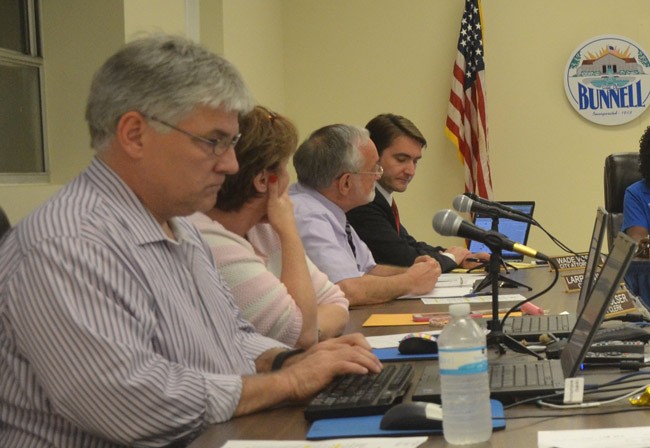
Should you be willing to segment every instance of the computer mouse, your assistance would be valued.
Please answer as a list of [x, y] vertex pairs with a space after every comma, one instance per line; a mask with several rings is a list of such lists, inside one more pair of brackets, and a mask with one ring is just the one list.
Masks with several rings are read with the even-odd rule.
[[380, 424], [380, 428], [386, 430], [403, 430], [426, 429], [441, 429], [443, 417], [441, 405], [433, 403], [423, 402], [408, 402], [398, 404], [389, 409], [382, 418]]
[[403, 338], [399, 343], [398, 350], [401, 354], [434, 354], [438, 352], [437, 338], [433, 335], [425, 333], [410, 333]]

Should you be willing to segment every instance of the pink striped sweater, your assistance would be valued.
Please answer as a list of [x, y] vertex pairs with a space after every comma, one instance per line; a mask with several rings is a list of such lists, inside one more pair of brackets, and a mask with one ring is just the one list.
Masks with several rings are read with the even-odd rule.
[[[226, 229], [222, 225], [203, 214], [197, 213], [189, 218], [201, 232], [211, 249], [220, 272], [231, 289], [236, 302], [240, 308], [244, 317], [251, 322], [260, 333], [280, 341], [290, 346], [294, 346], [300, 334], [303, 320], [301, 312], [279, 277], [281, 273], [281, 245], [278, 237], [269, 224], [261, 223], [253, 227], [247, 235], [248, 240]], [[347, 309], [348, 301], [338, 286], [334, 284], [307, 258], [308, 266], [316, 293], [318, 304], [335, 304]]]

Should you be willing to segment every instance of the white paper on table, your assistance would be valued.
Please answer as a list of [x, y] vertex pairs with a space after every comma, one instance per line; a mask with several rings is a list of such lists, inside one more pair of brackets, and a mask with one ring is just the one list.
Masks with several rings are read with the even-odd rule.
[[443, 273], [439, 278], [434, 288], [427, 293], [415, 295], [405, 295], [398, 298], [401, 299], [425, 298], [429, 297], [460, 297], [471, 293], [473, 289], [473, 286], [477, 280], [481, 280], [486, 276], [483, 274], [461, 274]]
[[[396, 334], [377, 336], [367, 336], [366, 339], [372, 348], [378, 349], [382, 348], [386, 348], [397, 347], [399, 343], [406, 335], [412, 333], [400, 333]], [[418, 333], [424, 333], [432, 335], [439, 335], [441, 332], [441, 330], [435, 330], [431, 331], [418, 331]]]
[[387, 448], [416, 448], [427, 440], [427, 437], [374, 437], [372, 438], [350, 438], [312, 441], [246, 440], [232, 440], [227, 442], [222, 448], [374, 448], [378, 447]]
[[[458, 297], [422, 298], [422, 302], [427, 305], [439, 305], [461, 303], [491, 303], [492, 299], [491, 295], [478, 295], [474, 296], [470, 295], [471, 296]], [[520, 294], [504, 294], [498, 296], [499, 302], [518, 302], [526, 300], [524, 296]]]
[[478, 280], [482, 280], [487, 275], [483, 274], [466, 274], [446, 273], [442, 273], [438, 279], [436, 283], [436, 287], [442, 287], [465, 286], [471, 286]]
[[538, 431], [538, 448], [607, 448], [614, 447], [637, 448], [646, 448], [650, 446], [650, 427], [608, 428], [577, 430]]
[[461, 297], [470, 294], [474, 288], [470, 285], [468, 286], [449, 286], [441, 287], [437, 286], [429, 292], [422, 294], [410, 295], [406, 295], [398, 297], [398, 299], [429, 298], [438, 298]]

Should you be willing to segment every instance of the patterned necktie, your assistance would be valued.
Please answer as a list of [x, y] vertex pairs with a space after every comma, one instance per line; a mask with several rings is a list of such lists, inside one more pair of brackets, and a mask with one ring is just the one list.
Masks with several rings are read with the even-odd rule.
[[396, 204], [395, 200], [393, 198], [391, 206], [394, 216], [397, 232], [399, 236], [400, 233], [400, 222], [399, 213]]
[[353, 254], [356, 258], [356, 250], [353, 242], [352, 235], [352, 230], [350, 224], [346, 221], [345, 227], [345, 231], [347, 235], [347, 237], [348, 243], [351, 248]]

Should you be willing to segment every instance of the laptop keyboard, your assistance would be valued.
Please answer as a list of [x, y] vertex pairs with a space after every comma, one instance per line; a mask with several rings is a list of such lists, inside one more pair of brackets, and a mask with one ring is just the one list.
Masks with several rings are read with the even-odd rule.
[[337, 377], [309, 403], [304, 412], [305, 418], [310, 421], [319, 419], [370, 415], [381, 414], [395, 404], [401, 402], [410, 385], [414, 370], [412, 365], [405, 363], [387, 364], [379, 374], [359, 375], [350, 374]]
[[551, 371], [551, 365], [547, 362], [539, 362], [537, 363], [513, 364], [496, 364], [490, 366], [490, 390], [514, 387], [521, 388], [528, 387], [553, 386], [553, 377]]

